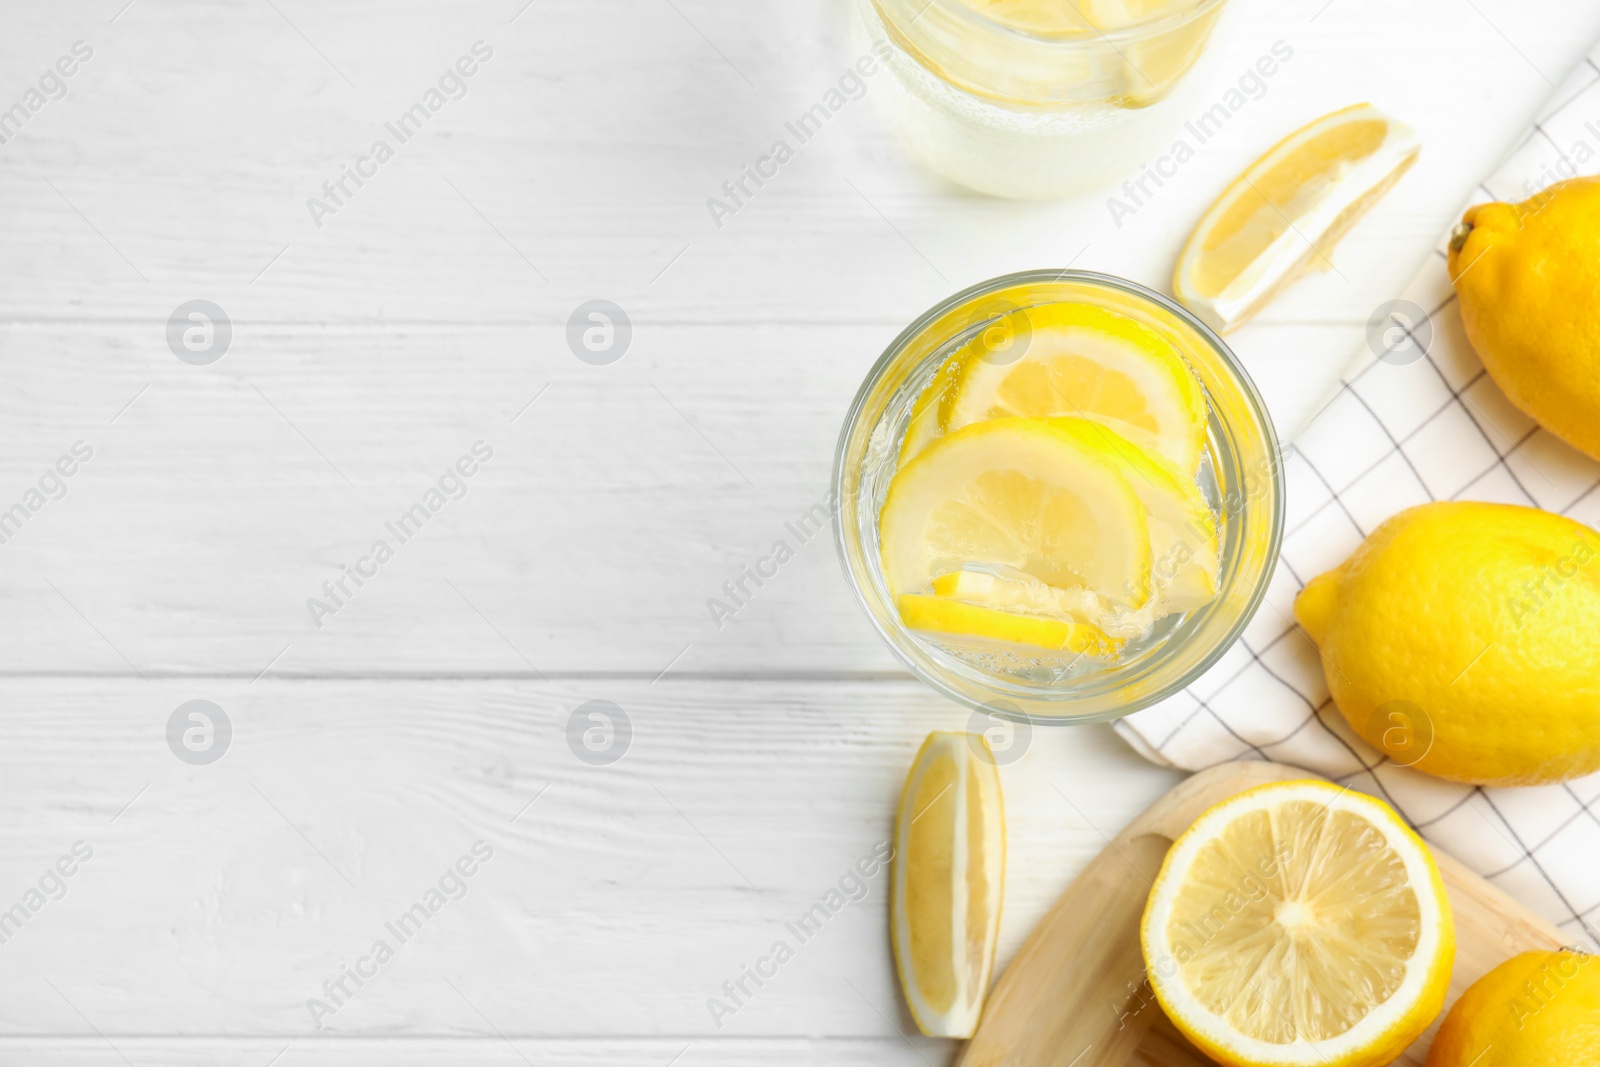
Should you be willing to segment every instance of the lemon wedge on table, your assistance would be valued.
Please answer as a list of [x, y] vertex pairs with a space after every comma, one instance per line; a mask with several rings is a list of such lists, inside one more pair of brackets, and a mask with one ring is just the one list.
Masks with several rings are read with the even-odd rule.
[[916, 406], [926, 413], [915, 435], [908, 433], [902, 454], [903, 462], [940, 432], [950, 433], [977, 422], [1004, 417], [1078, 416], [1100, 422], [1190, 474], [1195, 470], [1204, 439], [1207, 414], [1202, 388], [1174, 346], [1150, 328], [1126, 316], [1089, 304], [1068, 302], [1021, 309], [1002, 316], [956, 352], [925, 389]]
[[1321, 780], [1271, 783], [1243, 792], [1209, 809], [1173, 845], [1153, 885], [1140, 930], [1148, 980], [1175, 1027], [1208, 1055], [1228, 1067], [1374, 1067], [1391, 1062], [1430, 1024], [1443, 1006], [1454, 957], [1454, 929], [1449, 903], [1435, 862], [1422, 841], [1384, 803]]
[[1147, 511], [1120, 470], [1069, 433], [1038, 419], [995, 419], [942, 437], [901, 468], [892, 479], [880, 517], [880, 550], [885, 578], [892, 596], [927, 592], [935, 578], [975, 562], [1007, 568], [1056, 587], [1079, 586], [1133, 609], [1149, 600], [1151, 556]]
[[1005, 829], [999, 775], [986, 739], [980, 734], [933, 732], [926, 738], [906, 778], [898, 809], [890, 907], [891, 937], [897, 971], [909, 1008], [920, 1030], [927, 1036], [965, 1038], [973, 1034], [992, 975], [1003, 895], [1005, 863]]
[[1172, 288], [1179, 301], [1219, 332], [1227, 332], [1251, 318], [1275, 295], [1307, 269], [1325, 267], [1335, 245], [1417, 160], [1421, 142], [1414, 131], [1368, 104], [1359, 104], [1324, 116], [1289, 135], [1252, 164], [1228, 186], [1200, 220], [1179, 256]]

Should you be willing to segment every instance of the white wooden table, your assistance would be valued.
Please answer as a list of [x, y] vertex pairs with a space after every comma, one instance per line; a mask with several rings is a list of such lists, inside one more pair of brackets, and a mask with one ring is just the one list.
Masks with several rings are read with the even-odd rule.
[[[1423, 131], [1422, 163], [1340, 248], [1336, 270], [1303, 282], [1235, 340], [1284, 428], [1302, 417], [1477, 181], [1600, 30], [1600, 10], [1584, 0], [1256, 0], [1218, 45], [1221, 72], [1241, 71], [1281, 38], [1295, 58], [1150, 204], [1115, 227], [1101, 195], [1051, 205], [989, 201], [946, 188], [903, 159], [866, 101], [851, 104], [720, 230], [705, 205], [850, 63], [841, 5], [713, 0], [513, 0], [476, 3], [144, 0], [9, 3], [0, 12], [0, 109], [25, 101], [0, 147], [0, 511], [20, 502], [27, 519], [0, 544], [4, 741], [0, 751], [0, 888], [0, 985], [0, 1064], [941, 1064], [950, 1047], [912, 1035], [889, 964], [881, 874], [731, 1016], [715, 1019], [707, 1006], [887, 834], [902, 773], [924, 733], [968, 720], [902, 673], [853, 604], [828, 537], [816, 537], [720, 629], [705, 604], [823, 496], [841, 414], [870, 361], [911, 317], [953, 290], [1007, 270], [1074, 263], [1163, 287], [1186, 229], [1231, 175], [1284, 132], [1330, 109], [1369, 98]], [[1004, 777], [1011, 824], [1003, 957], [1088, 856], [1176, 777], [1141, 763], [1104, 727], [1040, 732]], [[617, 363], [591, 366], [568, 350], [568, 315], [592, 298], [625, 308], [633, 339]], [[200, 298], [223, 308], [233, 333], [223, 358], [203, 366], [176, 359], [165, 334], [174, 308]], [[191, 699], [222, 707], [233, 734], [221, 761], [191, 766], [168, 748], [168, 720]], [[585, 762], [567, 740], [573, 711], [596, 699], [623, 708], [632, 731], [616, 763]], [[385, 131], [481, 41], [493, 54], [403, 143]], [[404, 543], [386, 529], [445, 478], [438, 510]], [[387, 928], [445, 877], [439, 908], [402, 943]], [[307, 1002], [356, 967], [371, 975], [316, 1018]], [[347, 564], [370, 575], [334, 602], [322, 590]], [[478, 441], [493, 454], [468, 480], [446, 477]], [[331, 202], [321, 188], [358, 165], [370, 176]], [[394, 157], [362, 162], [381, 136]], [[362, 563], [381, 538], [394, 556]]]

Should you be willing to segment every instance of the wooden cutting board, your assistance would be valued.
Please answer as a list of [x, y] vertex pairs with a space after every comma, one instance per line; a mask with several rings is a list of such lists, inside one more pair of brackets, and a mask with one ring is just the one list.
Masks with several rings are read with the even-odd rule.
[[[1171, 1026], [1145, 982], [1138, 929], [1149, 888], [1172, 842], [1209, 806], [1264, 782], [1316, 777], [1302, 770], [1265, 762], [1235, 762], [1196, 773], [1158, 801], [1111, 841], [1060, 897], [1026, 941], [990, 995], [978, 1031], [961, 1052], [957, 1067], [1214, 1067]], [[1468, 985], [1509, 957], [1527, 949], [1562, 947], [1562, 933], [1452, 858], [1434, 850], [1451, 901], [1456, 925], [1457, 953], [1446, 1010]], [[1420, 1067], [1438, 1021], [1394, 1063]]]

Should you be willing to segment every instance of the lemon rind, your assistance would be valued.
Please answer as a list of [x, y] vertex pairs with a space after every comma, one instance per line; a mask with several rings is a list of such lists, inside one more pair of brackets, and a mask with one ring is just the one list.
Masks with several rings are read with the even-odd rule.
[[[968, 1038], [975, 1030], [992, 980], [1004, 895], [1006, 836], [1003, 794], [994, 757], [979, 757], [974, 750], [991, 753], [987, 739], [981, 734], [935, 731], [926, 736], [907, 775], [897, 808], [890, 892], [891, 944], [898, 978], [910, 1012], [920, 1031], [929, 1037]], [[909, 919], [904, 903], [907, 894], [905, 852], [910, 834], [909, 805], [934, 757], [948, 747], [957, 764], [957, 810], [969, 814], [967, 772], [976, 758], [979, 773], [994, 801], [995, 846], [991, 851], [989, 873], [992, 877], [994, 907], [986, 925], [985, 956], [975, 994], [945, 1013], [932, 1010], [926, 1002], [917, 984], [911, 980]], [[966, 973], [965, 913], [952, 909], [952, 945], [961, 958], [951, 961], [958, 974]], [[953, 839], [953, 868], [965, 871], [968, 861], [967, 834], [958, 830]]]

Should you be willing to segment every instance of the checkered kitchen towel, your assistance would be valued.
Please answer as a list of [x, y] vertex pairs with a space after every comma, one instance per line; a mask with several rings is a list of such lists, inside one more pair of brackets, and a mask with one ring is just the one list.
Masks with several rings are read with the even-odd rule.
[[[1353, 733], [1330, 700], [1316, 650], [1291, 620], [1291, 602], [1306, 580], [1341, 563], [1380, 522], [1401, 509], [1429, 501], [1464, 499], [1532, 505], [1600, 527], [1600, 465], [1576, 453], [1512, 407], [1487, 375], [1464, 336], [1446, 269], [1445, 238], [1401, 299], [1426, 311], [1407, 336], [1395, 330], [1391, 349], [1381, 339], [1345, 373], [1338, 394], [1297, 437], [1285, 460], [1288, 505], [1282, 555], [1263, 605], [1242, 637], [1220, 663], [1182, 694], [1120, 722], [1116, 728], [1139, 752], [1157, 763], [1195, 770], [1233, 759], [1268, 759], [1309, 769], [1390, 801], [1427, 838], [1566, 931], [1574, 943], [1600, 949], [1600, 774], [1555, 786], [1516, 789], [1468, 788], [1395, 765]], [[1600, 172], [1600, 50], [1598, 45], [1552, 100], [1505, 165], [1476, 191], [1474, 202], [1523, 200], [1563, 176]]]

